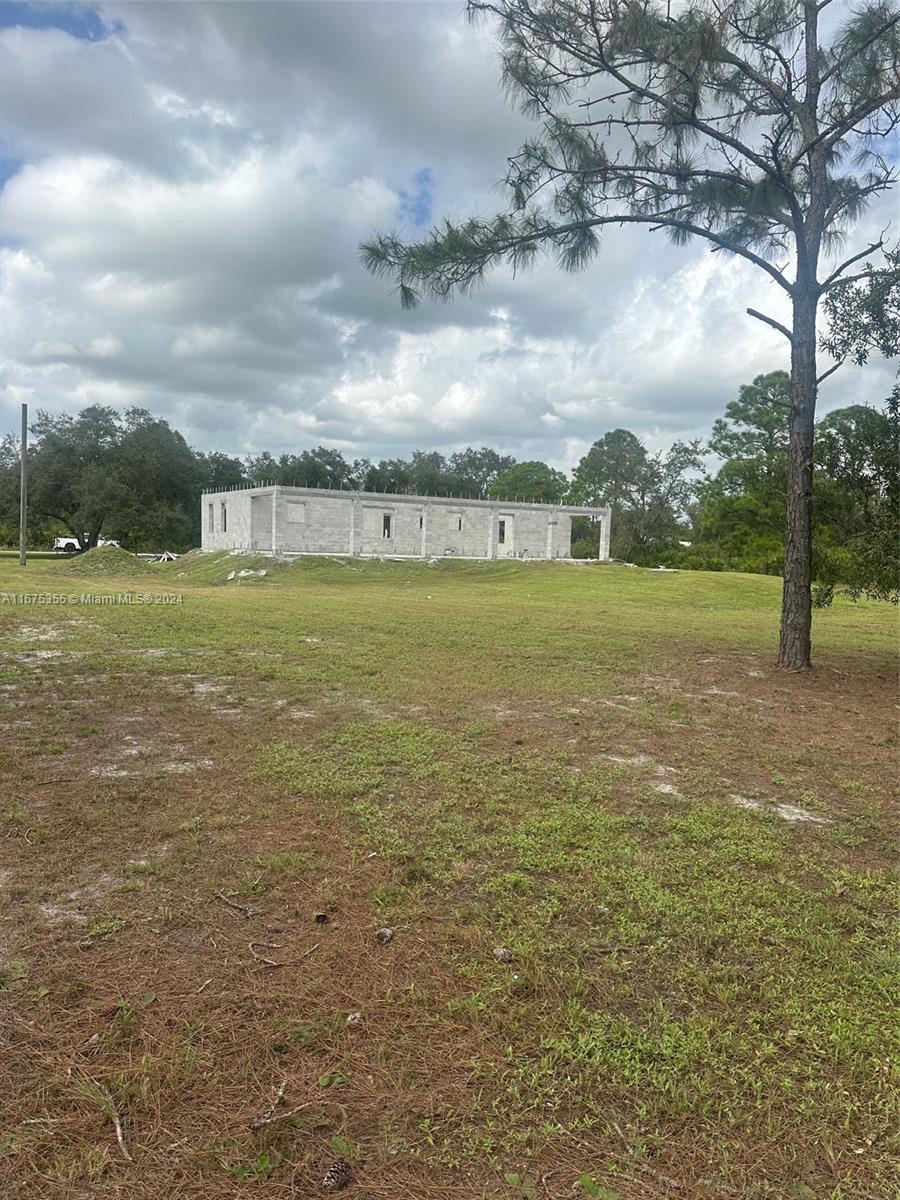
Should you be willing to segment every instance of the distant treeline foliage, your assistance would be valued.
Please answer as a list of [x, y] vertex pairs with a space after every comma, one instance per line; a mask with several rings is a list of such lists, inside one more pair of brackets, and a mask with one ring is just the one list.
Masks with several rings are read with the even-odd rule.
[[[785, 506], [789, 376], [778, 370], [745, 385], [714, 424], [708, 441], [677, 442], [665, 453], [650, 453], [634, 433], [616, 428], [596, 440], [569, 477], [540, 461], [519, 462], [488, 447], [469, 447], [446, 457], [437, 451], [415, 451], [409, 459], [347, 460], [338, 450], [322, 447], [276, 457], [268, 452], [243, 460], [220, 453], [194, 451], [177, 431], [145, 410], [89, 406], [75, 416], [39, 413], [31, 429], [29, 456], [29, 520], [32, 546], [48, 545], [60, 534], [78, 537], [86, 549], [103, 537], [134, 550], [183, 550], [200, 543], [199, 498], [202, 491], [257, 483], [612, 506], [611, 554], [638, 563], [778, 574], [781, 569]], [[826, 601], [837, 584], [858, 592], [897, 598], [900, 509], [900, 422], [896, 389], [883, 410], [859, 405], [834, 411], [817, 423], [815, 483], [816, 567], [820, 600]], [[0, 542], [14, 545], [18, 535], [18, 442], [10, 435], [0, 442]], [[596, 557], [600, 528], [585, 517], [573, 521], [573, 555]]]

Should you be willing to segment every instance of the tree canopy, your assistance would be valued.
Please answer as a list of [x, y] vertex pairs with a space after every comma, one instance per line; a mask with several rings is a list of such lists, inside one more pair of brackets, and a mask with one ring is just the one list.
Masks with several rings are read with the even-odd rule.
[[646, 469], [647, 451], [638, 438], [627, 429], [615, 429], [593, 443], [586, 455], [580, 460], [574, 472], [573, 493], [583, 504], [607, 504], [618, 508], [628, 501], [642, 472]]
[[545, 503], [559, 503], [568, 491], [569, 483], [565, 474], [540, 461], [527, 461], [516, 464], [496, 477], [489, 489], [490, 499], [523, 500]]
[[788, 447], [789, 379], [788, 373], [780, 370], [755, 378], [751, 384], [741, 386], [738, 399], [726, 404], [725, 416], [715, 421], [709, 441], [710, 450], [735, 466], [728, 472], [733, 475], [740, 471], [761, 472], [764, 477], [774, 474], [778, 462], [783, 459]]
[[671, 546], [684, 533], [699, 474], [703, 465], [703, 449], [700, 442], [675, 442], [667, 453], [650, 454], [634, 433], [617, 428], [596, 441], [575, 468], [570, 496], [578, 502], [593, 505], [608, 505], [612, 508], [611, 553], [625, 559], [639, 558]]
[[109, 407], [89, 406], [75, 416], [39, 412], [32, 428], [36, 443], [29, 456], [29, 510], [40, 520], [57, 522], [86, 549], [96, 545], [101, 533], [140, 545], [151, 538], [180, 545], [191, 538], [192, 521], [190, 511], [196, 488], [196, 458], [181, 435], [143, 409], [129, 408], [124, 415]]

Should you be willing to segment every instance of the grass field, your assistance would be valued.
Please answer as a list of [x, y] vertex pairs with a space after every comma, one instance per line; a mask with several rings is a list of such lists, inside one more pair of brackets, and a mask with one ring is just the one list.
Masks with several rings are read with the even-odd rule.
[[[797, 677], [773, 669], [781, 584], [772, 578], [532, 564], [271, 562], [196, 555], [156, 568], [108, 552], [67, 562], [0, 563], [0, 592], [75, 596], [77, 604], [0, 603], [0, 792], [2, 796], [0, 966], [0, 1194], [47, 1198], [315, 1197], [334, 1158], [350, 1161], [348, 1198], [688, 1200], [701, 1197], [882, 1200], [895, 1194], [897, 1043], [893, 783], [897, 753], [896, 610], [839, 601], [815, 617], [816, 671]], [[88, 597], [149, 596], [151, 603], [86, 603]], [[225, 581], [233, 569], [268, 572]]]

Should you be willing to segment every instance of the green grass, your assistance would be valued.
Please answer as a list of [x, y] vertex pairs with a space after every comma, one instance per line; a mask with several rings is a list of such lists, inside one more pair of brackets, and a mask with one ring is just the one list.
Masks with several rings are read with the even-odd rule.
[[[692, 654], [772, 653], [777, 633], [781, 581], [766, 577], [684, 572], [661, 576], [638, 570], [532, 564], [347, 562], [304, 558], [288, 566], [267, 564], [271, 575], [202, 590], [202, 584], [220, 585], [230, 571], [265, 563], [251, 556], [193, 555], [153, 567], [131, 558], [124, 563], [115, 550], [102, 550], [68, 563], [0, 564], [0, 580], [5, 591], [69, 591], [70, 574], [92, 567], [77, 585], [98, 592], [120, 591], [133, 578], [135, 591], [184, 593], [184, 603], [135, 609], [111, 605], [101, 621], [81, 630], [72, 647], [99, 648], [110, 630], [134, 648], [158, 644], [193, 657], [211, 652], [237, 656], [236, 665], [245, 666], [247, 650], [266, 649], [272, 676], [366, 687], [380, 695], [434, 695], [435, 687], [451, 702], [470, 692], [565, 697], [575, 690], [652, 670], [653, 660], [689, 659]], [[814, 635], [819, 658], [838, 668], [844, 663], [878, 669], [887, 666], [896, 644], [895, 612], [889, 606], [851, 602], [839, 597], [831, 608], [816, 613]], [[105, 576], [93, 574], [94, 555], [116, 555], [115, 588], [103, 587]], [[296, 661], [298, 635], [319, 638], [302, 646], [302, 662]], [[31, 609], [29, 615], [58, 616], [61, 610]], [[491, 670], [472, 672], [483, 661]]]
[[[16, 695], [41, 685], [80, 702], [74, 728], [53, 705], [41, 709], [0, 762], [0, 783], [17, 781], [4, 819], [12, 841], [34, 856], [72, 839], [120, 878], [114, 918], [102, 904], [76, 932], [82, 967], [173, 928], [173, 955], [192, 945], [201, 899], [215, 889], [268, 920], [262, 932], [245, 933], [241, 914], [211, 901], [216, 938], [242, 938], [200, 972], [210, 978], [202, 1085], [147, 1054], [163, 1110], [183, 1100], [191, 1113], [227, 1074], [235, 1028], [256, 1056], [338, 1098], [361, 1163], [422, 1172], [392, 1192], [430, 1196], [428, 1180], [460, 1180], [458, 1196], [526, 1196], [551, 1166], [587, 1195], [666, 1196], [660, 1177], [677, 1177], [685, 1195], [701, 1176], [752, 1200], [791, 1197], [842, 1200], [891, 1194], [898, 1062], [891, 786], [897, 741], [891, 712], [898, 616], [891, 606], [840, 600], [815, 616], [816, 672], [796, 677], [773, 670], [781, 581], [762, 577], [531, 564], [300, 561], [287, 565], [241, 556], [194, 554], [167, 565], [79, 577], [77, 596], [135, 591], [158, 603], [0, 606], [1, 681]], [[164, 776], [154, 744], [121, 762], [142, 775], [101, 786], [82, 776], [78, 826], [60, 834], [38, 788], [54, 770], [74, 775], [72, 743], [108, 745], [116, 713], [90, 685], [92, 677], [153, 715], [159, 745], [194, 738], [228, 746], [230, 790], [220, 798], [205, 775]], [[221, 986], [220, 963], [244, 954], [251, 935], [277, 968], [294, 954], [293, 912], [307, 933], [315, 910], [333, 913], [320, 936], [346, 936], [335, 959], [303, 958], [299, 986], [317, 988], [305, 1005], [280, 968], [265, 977], [281, 999], [262, 1041], [239, 976]], [[285, 1134], [262, 1146], [223, 1132], [206, 1160], [229, 1181], [284, 1187], [298, 1150]], [[70, 593], [73, 564], [37, 563], [26, 569], [0, 562], [0, 592]], [[171, 846], [137, 858], [108, 835], [112, 817], [148, 823]], [[40, 971], [19, 951], [4, 970], [10, 997], [41, 985]], [[389, 973], [371, 960], [372, 929], [394, 928]], [[131, 988], [161, 997], [137, 1022], [166, 1020], [166, 1000], [154, 977]], [[374, 1120], [353, 1117], [376, 1080], [385, 1082]], [[366, 1006], [362, 1033], [348, 1039], [342, 1013]], [[230, 571], [263, 565], [268, 576], [227, 582]], [[364, 1006], [347, 981], [365, 974], [372, 993]], [[183, 1044], [174, 1023], [152, 1045]], [[34, 894], [58, 885], [45, 863]]]

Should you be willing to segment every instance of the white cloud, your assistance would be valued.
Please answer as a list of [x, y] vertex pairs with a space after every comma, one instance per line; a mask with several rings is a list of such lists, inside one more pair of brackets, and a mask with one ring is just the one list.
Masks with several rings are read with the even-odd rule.
[[100, 358], [114, 358], [120, 356], [124, 350], [123, 342], [112, 334], [92, 338], [86, 350], [87, 357]]
[[194, 325], [176, 337], [173, 343], [171, 352], [174, 357], [205, 357], [226, 355], [235, 348], [236, 338], [234, 331], [216, 327]]

